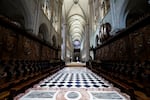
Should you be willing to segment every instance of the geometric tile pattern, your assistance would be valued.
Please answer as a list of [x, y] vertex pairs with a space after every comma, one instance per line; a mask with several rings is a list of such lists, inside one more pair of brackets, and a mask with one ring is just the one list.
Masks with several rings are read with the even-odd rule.
[[46, 78], [37, 84], [32, 88], [28, 91], [26, 92], [22, 95], [17, 95], [20, 96], [13, 100], [130, 100], [130, 98], [129, 96], [122, 93], [121, 93], [107, 81], [100, 77], [95, 74], [88, 69], [84, 67], [65, 67], [65, 68], [51, 76]]
[[110, 86], [110, 85], [106, 83], [106, 81], [102, 79], [93, 73], [91, 72], [87, 69], [79, 68], [81, 69], [76, 68], [71, 70], [67, 70], [67, 69], [68, 68], [64, 69], [60, 72], [59, 72], [51, 77], [48, 78], [43, 81], [40, 85], [40, 87], [44, 87], [42, 88], [47, 87], [48, 89], [48, 87], [52, 88], [51, 87], [57, 88], [55, 87], [64, 88], [109, 88]]

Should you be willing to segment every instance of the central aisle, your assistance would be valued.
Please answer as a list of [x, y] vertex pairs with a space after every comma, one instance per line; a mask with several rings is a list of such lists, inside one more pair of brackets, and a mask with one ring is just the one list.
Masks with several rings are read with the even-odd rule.
[[55, 88], [59, 88], [57, 87], [62, 88], [93, 88], [97, 87], [102, 88], [104, 87], [109, 88], [110, 86], [106, 81], [104, 82], [105, 81], [101, 78], [97, 76], [89, 70], [87, 68], [83, 67], [67, 67], [65, 68], [52, 76], [53, 77], [49, 77], [42, 82], [39, 87], [46, 88], [52, 87]]
[[48, 77], [42, 81], [38, 84], [36, 84], [33, 88], [29, 89], [24, 93], [26, 94], [22, 94], [16, 97], [17, 100], [18, 100], [19, 97], [19, 100], [113, 100], [129, 100], [129, 97], [125, 94], [120, 92], [119, 89], [116, 88], [111, 85], [113, 84], [107, 83], [109, 82], [103, 79], [104, 78], [99, 77], [88, 69], [84, 67], [67, 67], [56, 73], [50, 77]]

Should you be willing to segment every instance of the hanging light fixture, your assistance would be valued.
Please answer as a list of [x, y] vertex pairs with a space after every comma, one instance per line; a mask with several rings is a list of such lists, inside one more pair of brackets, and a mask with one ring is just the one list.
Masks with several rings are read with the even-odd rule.
[[74, 2], [74, 4], [78, 4], [79, 0], [73, 0]]

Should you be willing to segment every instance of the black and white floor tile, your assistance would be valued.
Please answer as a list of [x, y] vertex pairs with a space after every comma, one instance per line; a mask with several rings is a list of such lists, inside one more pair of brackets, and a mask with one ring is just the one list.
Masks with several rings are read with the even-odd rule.
[[52, 87], [57, 88], [55, 87], [64, 88], [99, 88], [103, 87], [108, 88], [111, 86], [108, 83], [108, 82], [101, 78], [96, 75], [89, 70], [85, 68], [75, 68], [73, 69], [65, 68], [59, 72], [55, 74], [51, 77], [49, 77], [43, 81], [41, 83], [39, 86], [45, 88]]
[[89, 70], [85, 68], [74, 68], [70, 69], [68, 68], [64, 68], [64, 69], [57, 73], [53, 75], [53, 76], [46, 79], [42, 82], [41, 83], [39, 86], [45, 88], [50, 88], [48, 87], [53, 88], [51, 87], [56, 88], [56, 87], [63, 88], [108, 88], [111, 86], [108, 83], [108, 82], [101, 78], [96, 75]]
[[32, 88], [30, 89], [21, 96], [17, 97], [18, 98], [14, 100], [130, 100], [130, 97], [128, 96], [123, 95], [111, 84], [107, 81], [103, 79], [104, 78], [98, 76], [86, 68], [84, 67], [66, 67], [63, 69], [51, 76], [46, 78], [37, 84]]

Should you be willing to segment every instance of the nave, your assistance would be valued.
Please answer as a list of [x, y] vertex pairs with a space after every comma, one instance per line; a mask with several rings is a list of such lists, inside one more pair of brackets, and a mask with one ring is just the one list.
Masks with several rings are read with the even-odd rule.
[[[69, 99], [66, 97], [73, 97], [69, 100], [86, 100], [93, 99], [95, 100], [108, 97], [114, 97], [110, 99], [117, 99], [146, 100], [150, 100], [150, 0], [131, 0], [12, 0], [0, 0], [0, 100], [10, 100], [17, 99], [26, 100], [49, 99], [58, 100]], [[77, 65], [69, 65], [68, 62], [77, 62]], [[85, 65], [79, 66], [79, 62], [86, 63]], [[75, 67], [81, 68], [79, 74], [78, 71]], [[48, 91], [48, 95], [44, 93]], [[37, 98], [32, 98], [35, 97], [40, 96]], [[105, 96], [109, 94], [109, 96]]]
[[120, 92], [121, 91], [117, 88], [113, 86], [113, 85], [103, 78], [98, 76], [86, 67], [66, 67], [56, 73], [44, 79], [37, 84], [36, 83], [33, 87], [26, 90], [25, 93], [22, 93], [15, 97], [15, 100], [113, 100], [130, 100], [130, 96], [127, 95], [127, 94]]

